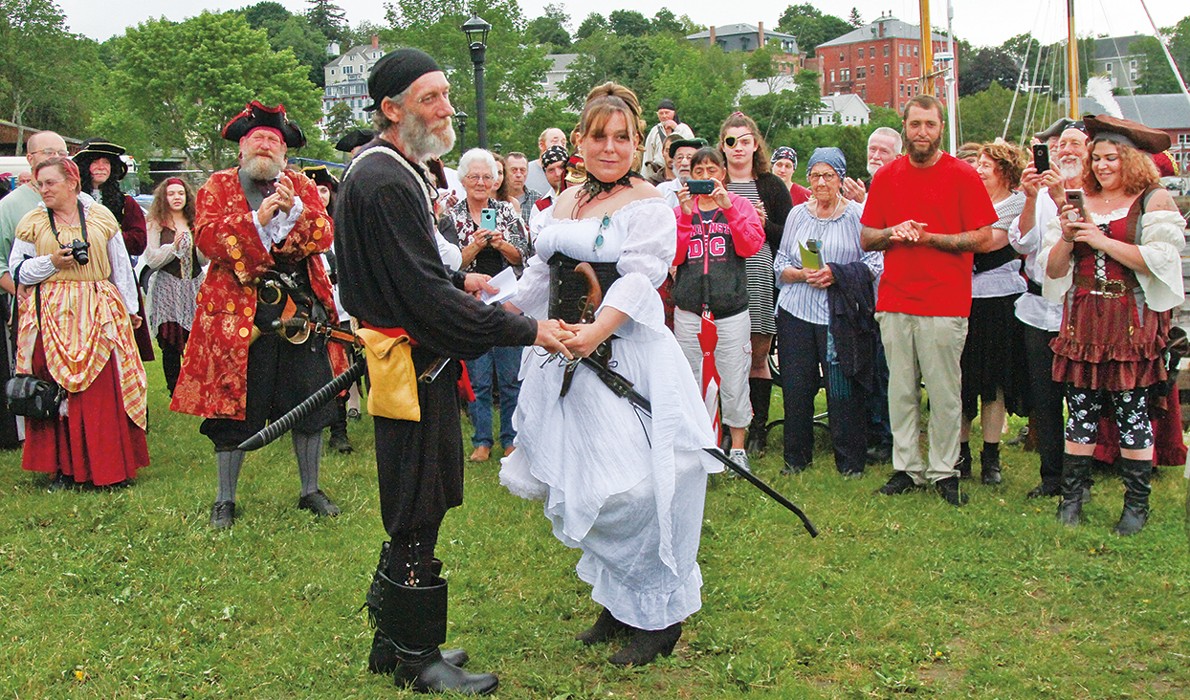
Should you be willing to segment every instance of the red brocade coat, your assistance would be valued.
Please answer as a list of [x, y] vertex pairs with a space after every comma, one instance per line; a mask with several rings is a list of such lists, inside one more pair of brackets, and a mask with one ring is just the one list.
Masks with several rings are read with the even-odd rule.
[[[333, 224], [312, 181], [297, 171], [285, 170], [304, 206], [300, 217], [283, 242], [267, 250], [262, 243], [239, 180], [238, 167], [214, 173], [198, 193], [196, 201], [195, 245], [211, 262], [197, 297], [197, 309], [170, 409], [207, 418], [245, 419], [249, 346], [257, 304], [256, 282], [273, 266], [275, 258], [290, 261], [305, 260], [314, 294], [333, 318], [335, 309], [331, 285], [319, 254], [332, 248]], [[347, 369], [347, 358], [342, 346], [328, 343], [332, 371], [337, 375]]]

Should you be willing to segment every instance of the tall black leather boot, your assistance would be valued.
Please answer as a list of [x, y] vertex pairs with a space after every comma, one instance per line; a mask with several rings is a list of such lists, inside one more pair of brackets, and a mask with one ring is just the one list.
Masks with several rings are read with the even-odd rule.
[[[368, 672], [379, 674], [391, 674], [397, 669], [398, 659], [394, 645], [378, 628], [375, 632], [368, 662]], [[465, 649], [441, 649], [442, 657], [452, 665], [463, 668], [469, 660], [469, 656]], [[373, 588], [380, 585], [377, 576], [383, 572], [388, 572], [390, 548], [390, 543], [385, 542], [382, 546], [381, 556], [372, 584]], [[430, 570], [433, 575], [440, 577], [443, 566], [442, 561], [436, 558], [431, 561]]]
[[611, 656], [609, 660], [612, 664], [623, 666], [631, 665], [640, 666], [652, 662], [658, 655], [669, 656], [681, 635], [682, 623], [679, 622], [660, 630], [649, 630], [635, 629], [629, 643], [623, 648]]
[[1138, 533], [1146, 524], [1149, 511], [1149, 496], [1151, 492], [1152, 459], [1146, 460], [1137, 460], [1121, 457], [1117, 460], [1125, 489], [1123, 511], [1114, 531], [1117, 535], [1128, 536]]
[[1063, 455], [1062, 478], [1062, 500], [1058, 506], [1057, 517], [1059, 521], [1068, 526], [1076, 526], [1080, 524], [1082, 508], [1086, 494], [1085, 489], [1091, 478], [1091, 465], [1093, 457], [1089, 455], [1074, 455], [1067, 453]]
[[396, 684], [410, 687], [417, 693], [434, 693], [450, 691], [466, 695], [485, 695], [494, 692], [498, 686], [498, 678], [492, 674], [470, 674], [445, 660], [439, 647], [446, 639], [448, 586], [445, 580], [428, 571], [417, 575], [416, 580], [399, 582], [389, 577], [390, 542], [382, 546], [381, 565], [375, 573], [367, 598], [369, 616], [384, 641], [390, 644], [397, 660], [393, 673]]
[[767, 425], [769, 421], [772, 387], [772, 379], [756, 378], [749, 378], [750, 400], [753, 413], [753, 418], [749, 431], [746, 446], [747, 452], [756, 457], [763, 457], [767, 449]]

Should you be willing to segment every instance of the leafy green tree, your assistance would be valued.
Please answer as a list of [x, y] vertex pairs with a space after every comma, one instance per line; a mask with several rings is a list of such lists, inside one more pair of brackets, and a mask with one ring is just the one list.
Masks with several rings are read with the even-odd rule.
[[98, 86], [106, 73], [106, 68], [99, 58], [99, 48], [96, 42], [69, 34], [64, 16], [57, 4], [48, 0], [0, 0], [0, 115], [18, 125], [17, 154], [22, 152], [25, 139], [24, 126], [60, 130], [68, 135], [83, 133], [90, 116], [91, 106], [98, 102]]
[[662, 34], [666, 33], [671, 34], [684, 35], [693, 32], [687, 31], [688, 18], [684, 17], [680, 19], [671, 11], [663, 6], [654, 16], [650, 23], [650, 32], [656, 34]]
[[569, 17], [562, 5], [549, 4], [544, 9], [544, 14], [529, 21], [526, 26], [525, 35], [526, 40], [539, 45], [547, 45], [559, 51], [551, 51], [551, 53], [557, 53], [569, 48], [572, 40], [566, 26], [569, 22]]
[[477, 133], [473, 71], [468, 46], [460, 28], [473, 12], [492, 24], [487, 45], [485, 68], [485, 96], [488, 114], [489, 144], [519, 144], [523, 142], [520, 133], [525, 112], [541, 99], [541, 81], [549, 64], [543, 47], [525, 44], [524, 34], [527, 23], [516, 0], [477, 0], [467, 3], [462, 0], [395, 0], [388, 8], [387, 17], [390, 27], [380, 34], [386, 45], [412, 46], [429, 52], [446, 71], [452, 86], [452, 102], [456, 108], [473, 116], [468, 125], [469, 134]]
[[853, 6], [851, 9], [847, 22], [851, 27], [856, 28], [862, 27], [865, 24], [858, 10], [858, 8]]
[[349, 38], [349, 29], [344, 10], [330, 0], [306, 0], [310, 7], [306, 14], [310, 24], [328, 38], [344, 44]]
[[651, 25], [649, 19], [639, 12], [630, 10], [614, 10], [608, 16], [608, 23], [611, 30], [620, 37], [628, 36], [641, 37], [650, 33]]
[[574, 37], [578, 41], [609, 30], [607, 19], [598, 13], [592, 12], [584, 19], [575, 32]]
[[809, 3], [788, 6], [779, 19], [777, 27], [778, 31], [794, 35], [797, 39], [799, 48], [812, 56], [818, 45], [843, 35], [854, 29], [848, 22], [832, 15], [826, 15]]
[[576, 46], [580, 54], [570, 66], [571, 71], [560, 87], [570, 106], [576, 109], [582, 104], [591, 88], [609, 80], [625, 85], [641, 96], [652, 93], [653, 66], [658, 56], [655, 39], [648, 37], [621, 36], [611, 33], [594, 35]]
[[328, 141], [336, 141], [348, 131], [355, 127], [355, 121], [353, 111], [347, 103], [342, 101], [336, 101], [328, 111], [322, 127]]
[[1178, 80], [1170, 66], [1158, 39], [1151, 37], [1144, 37], [1136, 41], [1133, 45], [1132, 50], [1141, 55], [1140, 66], [1136, 82], [1136, 94], [1165, 94], [1179, 92]]
[[961, 51], [962, 65], [959, 71], [958, 93], [960, 97], [973, 94], [987, 89], [993, 81], [1003, 86], [1011, 88], [1016, 85], [1019, 74], [1019, 67], [1010, 54], [1001, 48], [983, 47], [978, 49]]
[[722, 121], [732, 112], [743, 81], [743, 71], [738, 55], [725, 53], [720, 48], [694, 44], [677, 35], [658, 35], [650, 39], [655, 55], [654, 61], [650, 68], [651, 74], [650, 87], [637, 90], [647, 121], [653, 122], [653, 108], [661, 98], [672, 98], [677, 105], [679, 118], [690, 126], [696, 134], [715, 139]]
[[[94, 121], [94, 131], [121, 141], [135, 152], [182, 152], [198, 167], [208, 171], [234, 164], [237, 147], [219, 136], [227, 121], [253, 99], [269, 104], [285, 103], [289, 116], [311, 137], [316, 136], [314, 125], [321, 119], [321, 92], [307, 79], [308, 69], [298, 63], [291, 50], [273, 51], [263, 30], [253, 30], [239, 13], [214, 14], [206, 12], [180, 23], [153, 19], [129, 30], [115, 42], [119, 59], [107, 84], [105, 99]], [[312, 143], [316, 153], [325, 149], [325, 144]]]
[[264, 29], [268, 35], [270, 45], [276, 52], [289, 48], [301, 64], [309, 67], [309, 80], [321, 88], [324, 84], [324, 66], [332, 57], [327, 54], [328, 37], [313, 25], [307, 16], [291, 14], [284, 6], [269, 0], [238, 10], [253, 29]]
[[354, 46], [364, 44], [370, 44], [372, 36], [382, 34], [387, 27], [371, 21], [363, 20], [354, 26], [348, 33], [344, 46]]
[[962, 141], [988, 142], [1002, 135], [1010, 142], [1019, 142], [1022, 133], [1028, 135], [1044, 128], [1061, 114], [1056, 103], [1050, 95], [1039, 95], [1031, 113], [1029, 124], [1025, 124], [1025, 109], [1019, 99], [1005, 135], [1005, 122], [1012, 101], [1013, 91], [993, 82], [986, 90], [959, 99], [959, 130]]

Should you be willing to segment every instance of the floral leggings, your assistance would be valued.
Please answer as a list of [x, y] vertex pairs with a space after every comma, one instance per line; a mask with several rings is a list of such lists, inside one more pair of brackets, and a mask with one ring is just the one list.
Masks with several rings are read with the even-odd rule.
[[1153, 445], [1153, 435], [1152, 424], [1147, 404], [1148, 392], [1146, 388], [1118, 391], [1114, 391], [1078, 388], [1068, 383], [1066, 387], [1066, 397], [1069, 415], [1065, 432], [1066, 439], [1077, 444], [1087, 445], [1096, 443], [1098, 422], [1105, 403], [1110, 401], [1114, 409], [1116, 421], [1119, 430], [1121, 448], [1135, 450], [1148, 448]]

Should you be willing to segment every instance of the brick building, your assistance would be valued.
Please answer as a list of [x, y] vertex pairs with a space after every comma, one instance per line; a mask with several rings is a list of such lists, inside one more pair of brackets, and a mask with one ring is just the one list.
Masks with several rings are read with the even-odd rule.
[[[818, 45], [816, 53], [822, 78], [822, 92], [824, 96], [837, 93], [858, 95], [867, 105], [888, 107], [900, 112], [909, 98], [922, 92], [920, 57], [921, 40], [920, 27], [896, 19], [890, 14], [825, 43]], [[932, 36], [934, 54], [948, 50], [947, 37], [935, 32]], [[940, 75], [936, 79], [935, 94], [945, 103], [944, 81]], [[954, 65], [957, 72], [958, 56]]]

